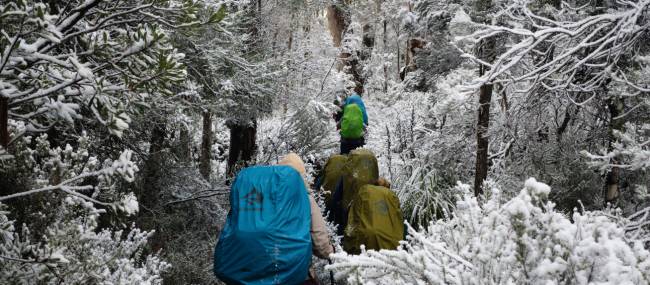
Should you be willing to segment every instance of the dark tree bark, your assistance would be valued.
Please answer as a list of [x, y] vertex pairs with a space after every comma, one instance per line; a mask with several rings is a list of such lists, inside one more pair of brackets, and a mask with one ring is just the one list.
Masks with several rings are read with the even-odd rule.
[[426, 41], [419, 39], [411, 39], [407, 41], [407, 47], [405, 52], [405, 56], [404, 67], [400, 74], [400, 79], [403, 80], [409, 72], [416, 71], [417, 67], [414, 60], [416, 49], [422, 49], [426, 45]]
[[[138, 200], [147, 208], [152, 208], [157, 204], [159, 195], [158, 188], [159, 183], [158, 182], [162, 176], [163, 170], [163, 151], [165, 148], [165, 140], [167, 133], [166, 122], [159, 122], [154, 125], [151, 133], [150, 142], [150, 146], [148, 156], [144, 164], [144, 171], [143, 175], [144, 179], [144, 184], [142, 188], [143, 192], [139, 195]], [[144, 211], [140, 211], [141, 215], [145, 213]]]
[[328, 6], [327, 10], [328, 28], [332, 37], [334, 46], [336, 47], [340, 47], [342, 42], [343, 34], [347, 28], [349, 21], [347, 20], [345, 12], [342, 8], [342, 4], [337, 5], [332, 5]]
[[364, 61], [371, 57], [375, 44], [375, 32], [373, 23], [365, 23], [362, 28], [362, 35], [363, 33], [362, 39], [363, 49], [360, 53], [360, 60]]
[[489, 84], [490, 85], [484, 85], [480, 87], [479, 96], [479, 107], [477, 129], [477, 134], [476, 167], [474, 186], [475, 195], [478, 196], [483, 193], [483, 189], [482, 185], [484, 180], [487, 178], [488, 168], [488, 153], [489, 139], [487, 135], [489, 127], [490, 109], [490, 105], [492, 94], [493, 85]]
[[[608, 129], [608, 150], [610, 153], [613, 149], [613, 145], [616, 141], [616, 138], [614, 134], [615, 131], [623, 131], [625, 122], [624, 119], [619, 117], [624, 113], [624, 103], [621, 98], [615, 97], [607, 99], [607, 105], [610, 117]], [[607, 174], [604, 188], [605, 192], [605, 203], [615, 204], [620, 195], [619, 181], [621, 169], [618, 167], [612, 167]], [[618, 164], [618, 158], [613, 158], [611, 162], [613, 164]]]
[[4, 97], [0, 97], [0, 145], [2, 145], [6, 150], [8, 147], [8, 145], [10, 141], [9, 137], [8, 126], [8, 98]]
[[209, 181], [210, 177], [211, 167], [211, 156], [212, 138], [213, 134], [212, 129], [212, 114], [208, 111], [203, 111], [203, 129], [201, 149], [199, 170], [204, 179]]
[[565, 111], [565, 115], [562, 122], [556, 131], [556, 140], [557, 142], [561, 142], [563, 134], [565, 133], [571, 121], [578, 113], [580, 109], [580, 107], [579, 106], [575, 106], [573, 110], [573, 114], [571, 114], [571, 108], [567, 107]]
[[227, 170], [228, 177], [234, 177], [241, 167], [245, 167], [254, 162], [255, 155], [257, 150], [256, 139], [257, 125], [256, 120], [252, 120], [251, 122], [244, 124], [240, 122], [229, 124], [230, 132], [230, 145]]
[[191, 162], [191, 156], [192, 158], [191, 151], [192, 147], [191, 146], [191, 140], [190, 133], [188, 129], [188, 128], [183, 127], [180, 131], [178, 150], [178, 154], [179, 160], [181, 163], [188, 164]]
[[[477, 197], [483, 193], [483, 182], [486, 180], [489, 169], [489, 140], [488, 135], [490, 116], [490, 111], [493, 88], [493, 86], [490, 82], [480, 87], [479, 94], [479, 102], [476, 137], [477, 139], [476, 160], [475, 171], [474, 192]], [[495, 37], [485, 38], [479, 45], [478, 57], [485, 62], [491, 62], [495, 59], [496, 53], [496, 41]], [[477, 13], [473, 20], [480, 22], [488, 22], [487, 12], [492, 8], [492, 0], [477, 0], [475, 3]], [[481, 76], [485, 74], [487, 68], [481, 65], [478, 72]]]
[[[327, 9], [328, 28], [333, 39], [334, 46], [339, 48], [342, 44], [342, 40], [349, 24], [349, 15], [346, 10], [347, 8], [343, 2], [338, 4], [330, 5]], [[339, 62], [337, 65], [337, 70], [345, 70], [345, 72], [353, 76], [355, 83], [354, 91], [360, 95], [362, 95], [364, 91], [364, 85], [365, 81], [361, 74], [361, 68], [359, 65], [359, 52], [356, 51], [352, 52], [344, 52], [339, 55]], [[372, 45], [374, 45], [374, 38], [372, 41]]]
[[[400, 49], [399, 41], [397, 41], [396, 46], [397, 44], [396, 50], [397, 48], [397, 67], [398, 75], [400, 79], [403, 77], [399, 76], [402, 72], [400, 63], [401, 55], [401, 51], [400, 53], [401, 47]], [[397, 37], [399, 40], [399, 34], [398, 32]]]
[[[384, 72], [384, 77], [383, 92], [386, 93], [387, 93], [388, 81], [388, 69], [387, 65], [384, 64], [383, 70]], [[387, 21], [385, 20], [383, 20], [383, 42], [384, 50], [386, 49], [387, 45]]]
[[[489, 83], [480, 87], [479, 94], [479, 106], [478, 110], [477, 131], [476, 130], [477, 143], [475, 173], [474, 190], [476, 196], [483, 194], [483, 182], [486, 180], [489, 168], [489, 160], [488, 156], [489, 150], [489, 140], [488, 136], [491, 102], [493, 90], [493, 85]], [[487, 62], [491, 62], [494, 58], [495, 40], [494, 38], [485, 39], [479, 50], [479, 55], [481, 59]], [[486, 67], [481, 66], [479, 72], [481, 76], [486, 72]]]

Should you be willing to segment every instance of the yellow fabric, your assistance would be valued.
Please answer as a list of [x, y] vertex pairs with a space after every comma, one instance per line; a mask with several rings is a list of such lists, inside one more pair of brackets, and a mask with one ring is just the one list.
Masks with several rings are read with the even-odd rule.
[[342, 178], [344, 173], [343, 169], [347, 161], [347, 156], [343, 155], [332, 155], [328, 160], [324, 168], [324, 174], [322, 186], [321, 186], [324, 192], [323, 195], [326, 203], [329, 203], [333, 194], [335, 191], [340, 179]]
[[390, 189], [384, 187], [372, 185], [365, 185], [360, 189], [356, 199], [352, 203], [348, 216], [348, 224], [345, 231], [343, 248], [349, 253], [356, 254], [360, 253], [360, 246], [365, 244], [365, 248], [375, 250], [386, 249], [395, 250], [404, 236], [404, 228], [403, 219], [398, 198]]
[[355, 149], [348, 155], [348, 159], [343, 171], [344, 174], [343, 179], [343, 186], [342, 205], [347, 208], [352, 202], [361, 187], [368, 184], [374, 184], [379, 177], [379, 173], [377, 160], [374, 154], [370, 150], [364, 149]]

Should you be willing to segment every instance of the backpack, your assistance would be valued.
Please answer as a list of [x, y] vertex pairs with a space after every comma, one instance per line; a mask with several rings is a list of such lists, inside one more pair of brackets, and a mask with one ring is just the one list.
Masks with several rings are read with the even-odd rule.
[[395, 250], [398, 246], [404, 235], [404, 225], [399, 201], [394, 192], [387, 188], [373, 185], [365, 185], [359, 191], [349, 210], [348, 221], [343, 241], [344, 250], [352, 254], [360, 254], [360, 245], [364, 245], [367, 250], [371, 249], [376, 250], [384, 249]]
[[364, 149], [356, 149], [349, 154], [346, 162], [342, 170], [342, 175], [337, 184], [332, 200], [329, 205], [330, 213], [330, 220], [334, 222], [338, 227], [337, 234], [342, 235], [347, 224], [348, 214], [348, 210], [359, 189], [366, 184], [372, 184], [377, 180], [379, 175], [377, 160], [371, 151]]
[[374, 153], [366, 149], [355, 149], [349, 154], [347, 162], [344, 167], [343, 171], [344, 175], [343, 176], [342, 203], [347, 209], [355, 197], [361, 187], [367, 184], [372, 184], [376, 182], [379, 177], [378, 163]]
[[300, 284], [306, 279], [312, 255], [312, 245], [310, 233], [311, 218], [308, 194], [301, 176], [297, 171], [289, 166], [256, 166], [242, 170], [236, 178], [231, 188], [230, 199], [231, 208], [215, 249], [214, 256], [214, 274], [227, 284]]
[[341, 121], [341, 129], [340, 134], [342, 138], [351, 139], [358, 139], [363, 137], [364, 133], [364, 128], [363, 113], [360, 107], [356, 104], [349, 104], [344, 107], [342, 120]]
[[343, 169], [348, 159], [346, 155], [332, 155], [328, 160], [324, 168], [323, 174], [321, 178], [321, 186], [324, 191], [323, 197], [325, 198], [325, 202], [329, 203], [338, 183], [340, 179], [344, 174]]
[[347, 97], [344, 103], [344, 106], [350, 104], [357, 104], [360, 108], [362, 112], [363, 116], [363, 120], [365, 125], [368, 125], [368, 118], [367, 113], [364, 102], [360, 96], [356, 94], [350, 95], [352, 96]]

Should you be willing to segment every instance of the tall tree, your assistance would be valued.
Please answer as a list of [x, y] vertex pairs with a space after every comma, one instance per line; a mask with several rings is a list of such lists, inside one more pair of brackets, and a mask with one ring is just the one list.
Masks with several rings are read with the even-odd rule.
[[[479, 87], [478, 114], [476, 129], [476, 154], [475, 169], [474, 192], [477, 197], [483, 193], [483, 184], [487, 177], [489, 166], [488, 149], [489, 151], [489, 141], [488, 134], [490, 119], [490, 114], [493, 86], [491, 82], [486, 82]], [[479, 43], [477, 52], [478, 58], [484, 62], [492, 62], [495, 58], [495, 47], [496, 42], [495, 37], [485, 37]], [[493, 4], [491, 0], [477, 0], [475, 4], [478, 17], [481, 22], [487, 22], [486, 16], [487, 12], [491, 9]], [[482, 76], [486, 73], [487, 67], [483, 65], [479, 65], [479, 75]]]
[[202, 116], [203, 123], [202, 126], [202, 136], [199, 167], [200, 172], [204, 179], [210, 181], [211, 165], [211, 160], [212, 138], [213, 134], [212, 125], [213, 127], [212, 113], [208, 110], [204, 110]]

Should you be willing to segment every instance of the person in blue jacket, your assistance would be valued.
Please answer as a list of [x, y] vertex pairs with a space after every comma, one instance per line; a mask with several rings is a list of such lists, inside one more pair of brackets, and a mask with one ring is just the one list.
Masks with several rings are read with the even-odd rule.
[[355, 104], [358, 106], [362, 113], [364, 129], [364, 135], [359, 138], [347, 138], [341, 137], [340, 154], [347, 154], [351, 151], [357, 148], [361, 147], [365, 145], [365, 130], [368, 125], [368, 117], [365, 105], [362, 99], [356, 92], [352, 92], [352, 94], [345, 99], [341, 105], [338, 100], [334, 103], [340, 107], [340, 111], [335, 114], [334, 118], [337, 123], [337, 130], [341, 129], [341, 125], [342, 119], [344, 115], [343, 111], [345, 107], [351, 104]]

